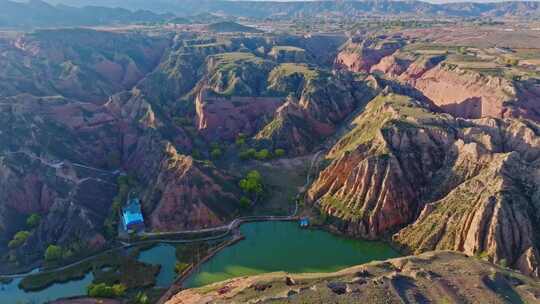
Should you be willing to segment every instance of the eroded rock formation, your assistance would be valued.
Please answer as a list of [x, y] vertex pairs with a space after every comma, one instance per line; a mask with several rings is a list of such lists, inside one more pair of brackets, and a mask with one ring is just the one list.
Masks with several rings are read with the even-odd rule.
[[537, 211], [535, 200], [539, 188], [537, 163], [540, 146], [539, 128], [534, 122], [511, 119], [504, 120], [489, 118], [478, 120], [457, 119], [447, 115], [431, 113], [418, 102], [406, 97], [391, 93], [378, 96], [354, 122], [355, 128], [335, 145], [327, 156], [333, 161], [321, 173], [308, 192], [308, 198], [337, 220], [336, 225], [346, 233], [372, 238], [399, 231], [394, 240], [417, 253], [437, 249], [449, 249], [462, 251], [472, 255], [487, 255], [491, 260], [522, 268], [527, 273], [537, 273], [537, 266], [531, 266], [536, 257], [538, 244], [533, 232], [538, 228], [534, 215]]

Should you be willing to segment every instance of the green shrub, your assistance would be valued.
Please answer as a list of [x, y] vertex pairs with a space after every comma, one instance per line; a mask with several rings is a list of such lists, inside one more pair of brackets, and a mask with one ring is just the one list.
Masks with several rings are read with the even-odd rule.
[[274, 152], [275, 157], [281, 157], [285, 156], [285, 150], [283, 149], [276, 149]]
[[261, 176], [259, 172], [255, 170], [253, 170], [248, 173], [245, 178], [240, 181], [239, 185], [245, 193], [247, 193], [257, 195], [261, 193], [262, 193], [263, 189], [262, 180]]
[[121, 297], [125, 295], [126, 289], [127, 289], [125, 285], [121, 284], [114, 284], [112, 287], [114, 295], [117, 297]]
[[222, 156], [222, 152], [220, 148], [213, 148], [211, 152], [211, 156], [213, 159], [217, 159], [221, 157]]
[[150, 304], [150, 301], [148, 297], [145, 293], [141, 292], [138, 292], [135, 297], [134, 300], [135, 304]]
[[188, 263], [180, 262], [176, 262], [175, 267], [175, 272], [178, 274], [182, 273], [184, 271], [188, 268], [189, 264]]
[[249, 207], [251, 203], [251, 202], [247, 197], [243, 196], [242, 198], [241, 196], [239, 203], [240, 203], [240, 207], [244, 209], [250, 208]]
[[27, 218], [26, 223], [29, 228], [34, 228], [38, 226], [41, 220], [41, 216], [39, 214], [33, 213]]
[[243, 133], [239, 133], [235, 141], [235, 143], [237, 146], [241, 146], [245, 145], [246, 141], [246, 137]]
[[258, 160], [266, 160], [271, 158], [272, 156], [270, 152], [266, 149], [263, 149], [256, 153], [255, 158]]
[[246, 160], [255, 158], [257, 152], [255, 149], [251, 148], [244, 151], [240, 152], [239, 156], [241, 160]]
[[62, 255], [62, 259], [66, 260], [72, 257], [73, 255], [73, 251], [70, 249], [66, 249], [68, 250], [63, 250]]
[[87, 288], [87, 292], [88, 296], [92, 297], [105, 298], [109, 298], [120, 297], [124, 296], [126, 291], [126, 287], [122, 284], [115, 284], [111, 286], [104, 283], [97, 284], [90, 284]]
[[8, 244], [9, 248], [13, 248], [11, 249], [18, 247], [24, 243], [28, 238], [31, 234], [30, 232], [26, 231], [20, 231], [16, 233], [13, 238]]
[[475, 256], [480, 259], [485, 260], [487, 261], [489, 258], [489, 253], [485, 251], [481, 251], [483, 252], [477, 252]]
[[61, 259], [63, 256], [63, 251], [61, 247], [59, 246], [53, 245], [49, 245], [46, 250], [45, 253], [44, 257], [46, 261], [55, 261]]

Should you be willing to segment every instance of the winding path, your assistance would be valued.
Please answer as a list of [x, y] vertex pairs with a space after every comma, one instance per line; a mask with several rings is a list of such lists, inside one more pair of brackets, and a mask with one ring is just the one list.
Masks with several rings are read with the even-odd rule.
[[[52, 269], [37, 272], [31, 271], [26, 273], [16, 274], [0, 274], [0, 279], [14, 279], [27, 277], [33, 275], [49, 274], [66, 270], [72, 267], [78, 266], [95, 258], [112, 252], [140, 245], [155, 243], [168, 243], [172, 244], [189, 243], [222, 239], [235, 231], [244, 223], [262, 221], [289, 221], [296, 220], [299, 207], [298, 200], [295, 200], [295, 209], [290, 215], [284, 216], [248, 216], [235, 219], [227, 225], [211, 228], [207, 228], [195, 230], [188, 230], [153, 233], [144, 233], [143, 235], [149, 237], [169, 236], [177, 234], [196, 234], [223, 231], [223, 233], [218, 235], [198, 238], [173, 240], [169, 239], [152, 239], [133, 242], [126, 242], [120, 241], [121, 245], [97, 253], [72, 263]], [[302, 188], [304, 192], [311, 182], [311, 176], [316, 163], [319, 157], [324, 150], [320, 150], [313, 156], [308, 173], [306, 177], [306, 183]], [[297, 198], [299, 198], [302, 193], [298, 193]], [[86, 167], [90, 169], [95, 169], [97, 168]], [[17, 153], [25, 153], [23, 152], [14, 152]]]

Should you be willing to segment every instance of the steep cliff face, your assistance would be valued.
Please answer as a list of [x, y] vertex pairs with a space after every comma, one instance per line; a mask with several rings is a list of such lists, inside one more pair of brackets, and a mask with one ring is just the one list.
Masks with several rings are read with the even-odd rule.
[[159, 231], [188, 230], [218, 226], [228, 221], [239, 207], [238, 198], [240, 191], [236, 185], [236, 181], [226, 176], [214, 167], [195, 161], [190, 157], [179, 154], [171, 144], [164, 142], [156, 142], [156, 138], [149, 137], [140, 141], [136, 151], [129, 163], [141, 182], [148, 185], [142, 197], [145, 212], [149, 219], [150, 229]]
[[397, 77], [407, 71], [412, 61], [408, 58], [401, 58], [395, 55], [391, 55], [383, 58], [375, 65], [371, 66], [370, 71], [372, 73], [381, 73], [388, 77], [392, 78]]
[[240, 133], [251, 135], [257, 131], [265, 121], [269, 120], [273, 113], [284, 102], [280, 94], [271, 94], [268, 90], [268, 80], [269, 74], [275, 64], [247, 52], [233, 52], [209, 56], [206, 63], [207, 69], [205, 80], [199, 89], [195, 99], [196, 117], [196, 126], [200, 133], [208, 140], [232, 140]]
[[114, 173], [85, 168], [80, 165], [43, 159], [24, 152], [5, 154], [0, 163], [0, 199], [4, 202], [0, 207], [0, 233], [2, 241], [8, 241], [16, 231], [29, 230], [25, 222], [28, 215], [34, 213], [42, 215], [42, 220], [25, 243], [18, 247], [13, 249], [19, 263], [29, 263], [42, 258], [42, 253], [49, 244], [57, 244], [67, 249], [76, 250], [71, 247], [77, 244], [79, 250], [86, 248], [94, 249], [103, 245], [104, 239], [102, 234], [103, 222], [107, 216], [112, 199], [116, 194], [116, 177]]
[[276, 113], [272, 121], [259, 131], [255, 137], [258, 140], [262, 142], [268, 142], [277, 148], [285, 148], [291, 154], [296, 154], [300, 155], [310, 152], [316, 146], [318, 139], [314, 136], [317, 132], [303, 109], [299, 105], [297, 101], [293, 99], [289, 99], [281, 107], [277, 109]]
[[495, 75], [488, 75], [469, 69], [462, 68], [446, 61], [445, 55], [414, 55], [404, 52], [399, 52], [384, 58], [376, 65], [371, 68], [371, 72], [382, 74], [385, 78], [394, 80], [417, 91], [443, 111], [458, 117], [469, 118], [494, 117], [500, 118], [511, 117], [520, 117], [539, 121], [538, 111], [540, 106], [535, 102], [540, 96], [540, 87], [534, 79], [524, 81], [511, 79]]
[[497, 262], [504, 260], [510, 265], [521, 268], [528, 273], [536, 274], [538, 265], [532, 266], [537, 256], [538, 241], [533, 233], [538, 227], [535, 217], [538, 207], [535, 201], [539, 187], [537, 163], [540, 144], [539, 127], [530, 121], [490, 119], [472, 120], [455, 119], [448, 115], [432, 114], [411, 98], [389, 93], [378, 96], [355, 121], [355, 128], [335, 145], [327, 156], [333, 161], [320, 174], [309, 190], [308, 198], [333, 218], [338, 228], [347, 233], [372, 238], [398, 231], [393, 240], [418, 253], [435, 249], [451, 249], [473, 254], [482, 254]]
[[343, 221], [341, 228], [351, 234], [374, 238], [408, 223], [414, 218], [419, 202], [419, 198], [426, 190], [435, 171], [442, 166], [444, 158], [444, 147], [453, 135], [441, 132], [435, 128], [433, 133], [421, 127], [415, 128], [415, 122], [401, 121], [403, 115], [411, 115], [413, 120], [419, 117], [428, 120], [433, 119], [432, 114], [421, 108], [415, 108], [414, 101], [407, 97], [392, 94], [387, 96], [381, 95], [370, 102], [364, 112], [353, 122], [355, 128], [336, 143], [327, 156], [333, 160], [331, 164], [323, 170], [308, 192], [309, 201], [317, 202], [323, 211]]
[[103, 103], [109, 95], [132, 87], [157, 65], [165, 49], [168, 45], [168, 40], [161, 38], [152, 38], [141, 35], [130, 35], [80, 29], [66, 29], [64, 30], [46, 30], [24, 35], [7, 47], [0, 57], [0, 64], [2, 68], [0, 75], [1, 96], [11, 96], [21, 93], [27, 93], [39, 96], [52, 96], [60, 94], [66, 97], [97, 103]]
[[[112, 159], [114, 155], [121, 155], [123, 151], [123, 138], [137, 131], [125, 124], [121, 117], [117, 117], [105, 107], [61, 97], [37, 97], [30, 95], [22, 94], [15, 97], [4, 98], [0, 99], [0, 106], [2, 110], [0, 114], [1, 130], [0, 136], [3, 140], [0, 144], [0, 151], [13, 152], [21, 151], [51, 159], [68, 160], [99, 167], [116, 167], [120, 165]], [[123, 133], [118, 132], [123, 125]]]
[[[124, 136], [128, 137], [135, 132], [133, 128], [122, 127], [122, 122], [104, 107], [90, 103], [80, 102], [60, 97], [37, 97], [23, 94], [13, 97], [0, 99], [2, 110], [0, 114], [0, 213], [0, 237], [2, 249], [17, 231], [34, 229], [25, 243], [12, 249], [12, 254], [22, 266], [43, 258], [42, 253], [49, 244], [57, 244], [74, 251], [103, 246], [102, 228], [112, 200], [116, 193], [116, 177], [114, 173], [102, 169], [114, 170], [119, 167], [124, 149]], [[34, 213], [41, 215], [42, 219], [38, 227], [28, 227], [25, 222], [27, 217]], [[75, 243], [78, 247], [73, 249]]]
[[261, 127], [264, 122], [270, 119], [274, 112], [283, 102], [283, 98], [279, 97], [250, 97], [234, 96], [229, 98], [213, 96], [203, 89], [196, 98], [197, 128], [202, 135], [209, 140], [233, 140], [239, 133], [248, 134], [253, 134]]
[[268, 75], [275, 65], [273, 62], [258, 57], [251, 53], [243, 52], [220, 53], [209, 57], [206, 64], [207, 68], [207, 84], [212, 90], [216, 94], [228, 96], [262, 96], [265, 92]]
[[[465, 181], [443, 198], [426, 206], [417, 220], [394, 236], [396, 241], [405, 245], [416, 253], [437, 249], [445, 249], [461, 251], [471, 255], [484, 255], [495, 261], [515, 266], [527, 274], [538, 276], [538, 263], [521, 263], [528, 256], [538, 257], [537, 238], [534, 232], [537, 228], [535, 219], [538, 206], [534, 201], [536, 195], [538, 168], [533, 169], [519, 158], [518, 153], [513, 152], [495, 156], [487, 167], [481, 171], [474, 177]], [[529, 174], [532, 170], [533, 176]]]
[[320, 70], [308, 68], [304, 66], [283, 65], [272, 72], [270, 76], [271, 81], [270, 90], [286, 90], [296, 85], [296, 91], [292, 91], [284, 105], [278, 109], [273, 120], [269, 123], [254, 137], [263, 142], [268, 142], [275, 147], [284, 148], [292, 153], [299, 154], [308, 152], [323, 139], [334, 133], [338, 125], [351, 113], [372, 97], [373, 91], [363, 80], [354, 79], [348, 74], [342, 74], [332, 75]]
[[502, 117], [505, 111], [505, 103], [516, 101], [516, 89], [510, 81], [498, 77], [484, 76], [474, 72], [465, 71], [451, 65], [443, 63], [432, 69], [426, 72], [419, 78], [415, 79], [411, 79], [411, 84], [443, 110], [456, 116], [468, 118], [493, 117]]
[[339, 67], [346, 68], [354, 72], [370, 72], [371, 67], [379, 63], [382, 58], [390, 55], [402, 47], [405, 43], [400, 36], [393, 37], [381, 36], [376, 37], [354, 38], [346, 44], [346, 46], [338, 53], [335, 64]]

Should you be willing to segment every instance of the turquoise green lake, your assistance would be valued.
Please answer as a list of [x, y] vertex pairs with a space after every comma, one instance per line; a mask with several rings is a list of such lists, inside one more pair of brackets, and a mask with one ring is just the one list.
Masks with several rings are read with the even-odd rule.
[[210, 260], [201, 266], [199, 270], [187, 279], [184, 287], [197, 287], [235, 277], [278, 271], [284, 271], [293, 273], [312, 272], [332, 272], [355, 265], [399, 256], [399, 254], [386, 243], [345, 238], [319, 230], [300, 229], [297, 222], [260, 222], [241, 225], [241, 230], [246, 238], [235, 245], [224, 249]]
[[[235, 277], [278, 271], [284, 271], [293, 273], [312, 272], [333, 272], [351, 266], [377, 260], [382, 260], [400, 255], [386, 243], [351, 239], [338, 236], [319, 230], [300, 229], [297, 222], [260, 222], [241, 225], [240, 229], [246, 238], [235, 245], [226, 248], [200, 267], [197, 272], [190, 276], [185, 283], [185, 287], [197, 287]], [[7, 284], [0, 284], [0, 303], [15, 303], [19, 301], [30, 301], [35, 304], [61, 298], [86, 294], [86, 288], [94, 279], [90, 272], [83, 279], [64, 283], [59, 283], [38, 292], [25, 292], [17, 287], [21, 279], [16, 279]], [[175, 245], [161, 244], [141, 252], [138, 259], [143, 262], [162, 265], [157, 280], [156, 285], [160, 287], [167, 287], [173, 282], [176, 276], [173, 268], [176, 262]]]

